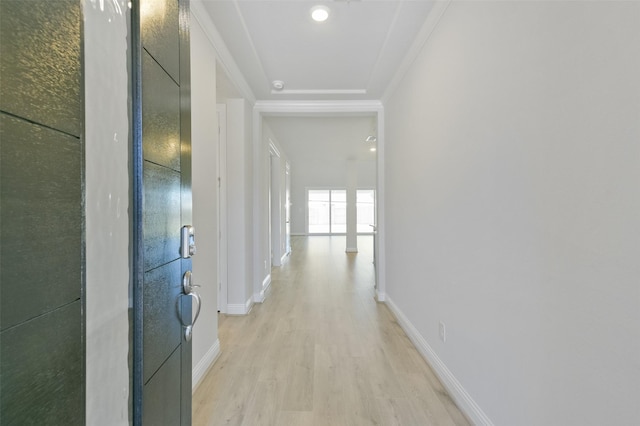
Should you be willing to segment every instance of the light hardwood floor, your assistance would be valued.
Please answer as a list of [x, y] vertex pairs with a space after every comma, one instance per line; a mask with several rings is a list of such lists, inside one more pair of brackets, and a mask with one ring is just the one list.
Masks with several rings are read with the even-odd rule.
[[433, 372], [416, 350], [385, 305], [374, 301], [374, 271], [372, 263], [372, 237], [359, 237], [359, 254], [345, 254], [345, 237], [292, 237], [292, 255], [283, 266], [272, 270], [271, 291], [264, 303], [255, 306], [248, 316], [219, 316], [219, 331], [222, 353], [196, 390], [193, 400], [193, 422], [194, 426], [215, 425], [256, 426], [263, 425], [285, 426], [398, 425], [414, 426], [431, 425], [466, 425], [470, 424], [456, 407]]

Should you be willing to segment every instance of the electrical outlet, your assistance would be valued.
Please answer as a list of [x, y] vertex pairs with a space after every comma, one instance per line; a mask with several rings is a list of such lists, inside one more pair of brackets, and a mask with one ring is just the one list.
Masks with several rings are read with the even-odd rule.
[[442, 342], [446, 342], [446, 332], [445, 325], [443, 322], [439, 322], [439, 335], [440, 339]]

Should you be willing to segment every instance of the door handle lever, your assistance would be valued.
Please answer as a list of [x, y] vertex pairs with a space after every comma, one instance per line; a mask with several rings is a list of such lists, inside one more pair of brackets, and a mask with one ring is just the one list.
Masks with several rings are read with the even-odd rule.
[[188, 296], [192, 297], [195, 302], [196, 306], [196, 311], [191, 324], [184, 324], [184, 320], [182, 318], [182, 326], [183, 324], [185, 338], [187, 342], [191, 341], [193, 328], [200, 314], [202, 301], [200, 295], [194, 290], [200, 286], [193, 284], [192, 272], [188, 269], [183, 276], [182, 282], [184, 294]]
[[195, 285], [193, 283], [192, 271], [188, 270], [183, 274], [182, 285], [185, 296], [193, 292], [195, 288], [199, 287], [201, 286]]
[[196, 312], [191, 324], [187, 325], [183, 324], [185, 340], [189, 342], [192, 338], [193, 327], [197, 321], [200, 313], [201, 307], [201, 299], [198, 293], [192, 292], [186, 295], [191, 296], [196, 303]]

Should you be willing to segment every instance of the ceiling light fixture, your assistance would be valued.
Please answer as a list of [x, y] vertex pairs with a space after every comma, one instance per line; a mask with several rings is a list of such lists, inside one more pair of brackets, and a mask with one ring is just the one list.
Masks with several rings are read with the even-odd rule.
[[371, 152], [375, 152], [376, 151], [376, 147], [371, 147], [370, 150]]
[[377, 142], [377, 137], [372, 135], [369, 135], [365, 140], [365, 142], [372, 143]]
[[327, 20], [329, 16], [329, 8], [323, 5], [316, 5], [318, 6], [314, 6], [311, 10], [311, 18], [317, 22], [323, 22]]
[[280, 80], [274, 80], [272, 83], [272, 88], [273, 86], [274, 90], [280, 91], [284, 89], [284, 82]]

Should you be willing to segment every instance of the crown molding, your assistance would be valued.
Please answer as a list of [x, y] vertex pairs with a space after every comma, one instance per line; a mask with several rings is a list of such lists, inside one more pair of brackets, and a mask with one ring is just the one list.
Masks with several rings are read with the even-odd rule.
[[407, 53], [400, 64], [396, 72], [385, 90], [381, 99], [385, 104], [393, 94], [408, 71], [415, 61], [441, 20], [449, 6], [453, 0], [443, 0], [441, 1], [436, 1], [432, 9], [429, 13], [425, 22], [422, 26], [419, 32]]
[[190, 4], [192, 13], [194, 17], [202, 27], [214, 50], [219, 64], [226, 74], [231, 82], [238, 90], [243, 97], [252, 104], [256, 104], [256, 97], [246, 80], [243, 74], [231, 54], [202, 3], [202, 0], [191, 0]]
[[276, 95], [343, 95], [366, 95], [367, 91], [366, 89], [321, 89], [317, 90], [313, 89], [285, 89], [283, 90], [271, 90], [271, 94]]
[[340, 101], [284, 101], [256, 101], [253, 110], [263, 115], [334, 115], [338, 114], [371, 115], [383, 112], [383, 103], [377, 100], [364, 100], [352, 101], [348, 100]]

